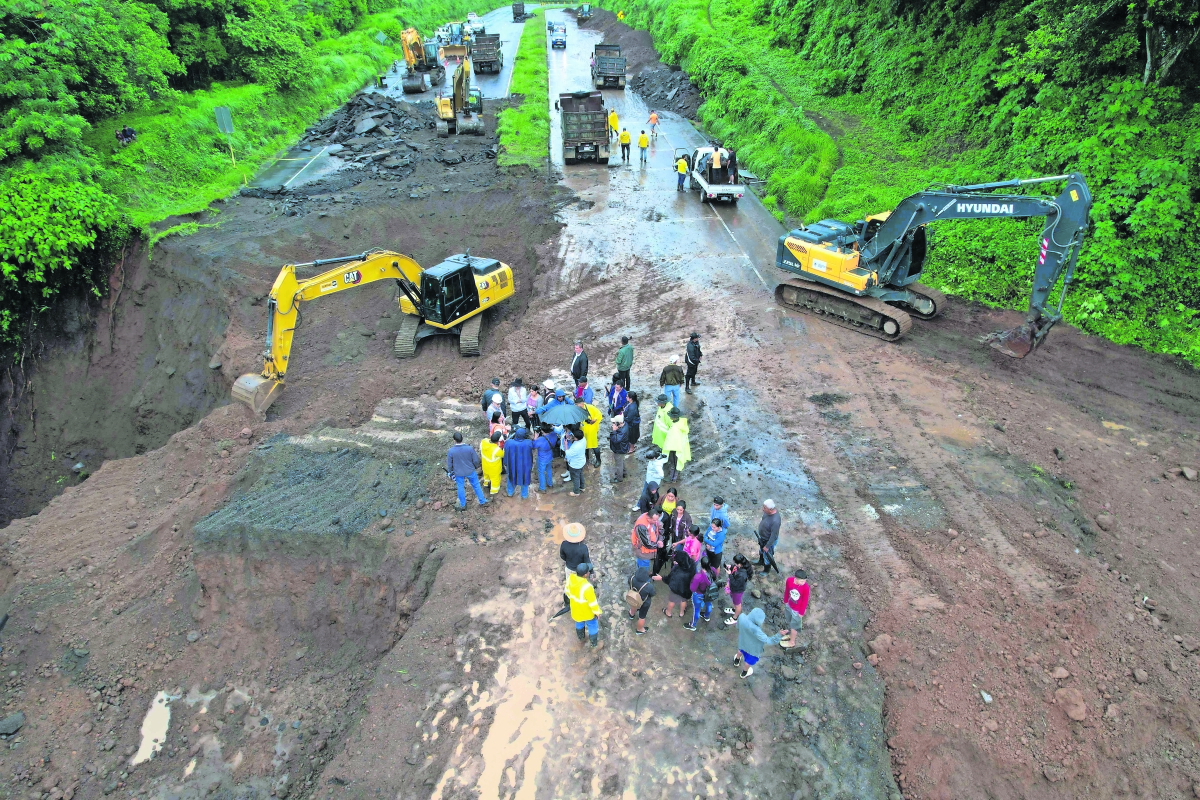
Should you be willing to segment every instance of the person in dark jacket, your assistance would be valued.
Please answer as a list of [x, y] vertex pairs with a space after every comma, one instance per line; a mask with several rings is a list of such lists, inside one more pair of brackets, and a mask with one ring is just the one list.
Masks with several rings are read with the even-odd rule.
[[608, 415], [613, 416], [623, 413], [624, 409], [629, 401], [627, 391], [621, 383], [619, 374], [614, 374], [612, 382], [606, 390], [606, 397], [608, 405]]
[[642, 494], [635, 509], [644, 513], [649, 512], [659, 504], [659, 483], [651, 481], [644, 485]]
[[634, 357], [634, 349], [628, 336], [622, 336], [621, 340], [622, 344], [616, 355], [615, 362], [617, 373], [617, 377], [613, 383], [619, 383], [628, 391], [630, 387], [630, 372]]
[[539, 491], [543, 493], [554, 486], [553, 462], [556, 440], [552, 430], [548, 425], [534, 431], [533, 450], [536, 455], [537, 469], [539, 480]]
[[733, 563], [725, 565], [728, 572], [728, 579], [727, 590], [730, 596], [731, 606], [723, 609], [724, 614], [733, 615], [725, 621], [725, 625], [736, 625], [742, 610], [743, 595], [747, 589], [748, 584], [753, 578], [753, 568], [745, 556], [738, 554], [734, 559]]
[[576, 340], [574, 347], [574, 355], [571, 363], [570, 372], [577, 387], [581, 378], [588, 375], [588, 357], [585, 351], [581, 340]]
[[474, 491], [480, 506], [486, 505], [489, 501], [485, 498], [478, 478], [477, 471], [483, 465], [479, 455], [470, 445], [464, 444], [461, 432], [455, 431], [453, 437], [455, 444], [448, 449], [446, 466], [447, 472], [456, 481], [459, 506], [460, 510], [464, 510], [466, 506], [465, 483], [469, 481]]
[[675, 546], [672, 557], [672, 568], [667, 578], [667, 582], [669, 589], [668, 603], [664, 611], [665, 616], [669, 618], [676, 602], [680, 604], [681, 617], [685, 614], [688, 601], [691, 596], [691, 582], [698, 568], [698, 562], [686, 551], [684, 543]]
[[640, 430], [641, 422], [640, 411], [638, 403], [638, 396], [636, 392], [628, 392], [628, 402], [621, 414], [629, 427], [629, 436], [630, 452], [634, 451], [640, 438]]
[[620, 414], [612, 419], [612, 427], [609, 437], [609, 445], [613, 453], [611, 477], [613, 483], [619, 483], [625, 479], [625, 460], [631, 449], [629, 442], [629, 427]]
[[779, 535], [781, 524], [781, 517], [773, 500], [767, 498], [762, 505], [763, 514], [758, 527], [757, 536], [760, 553], [758, 566], [767, 568], [766, 555], [770, 554], [773, 558]]
[[685, 392], [692, 395], [692, 387], [700, 385], [695, 376], [703, 354], [700, 345], [700, 333], [692, 332], [686, 348], [685, 357], [686, 370], [685, 379]]
[[506, 488], [508, 496], [512, 497], [516, 487], [520, 487], [522, 499], [527, 498], [533, 465], [533, 442], [527, 438], [527, 431], [523, 425], [518, 425], [511, 439], [505, 443], [503, 461], [508, 476]]
[[635, 635], [645, 635], [645, 621], [652, 603], [652, 598], [656, 595], [654, 583], [662, 580], [657, 575], [652, 577], [648, 569], [644, 567], [638, 567], [630, 578], [629, 583], [629, 588], [639, 593], [643, 600], [642, 605], [638, 609], [629, 608], [630, 618], [636, 618]]
[[660, 374], [660, 386], [670, 402], [676, 408], [681, 407], [681, 399], [679, 393], [680, 385], [684, 383], [685, 378], [684, 373], [678, 363], [678, 355], [673, 355], [669, 363]]

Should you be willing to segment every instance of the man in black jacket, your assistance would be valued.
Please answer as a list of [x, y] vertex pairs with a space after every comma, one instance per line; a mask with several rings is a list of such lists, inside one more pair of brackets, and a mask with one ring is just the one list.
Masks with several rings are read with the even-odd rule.
[[692, 387], [700, 385], [695, 376], [703, 354], [700, 345], [700, 333], [692, 332], [686, 348], [685, 359], [686, 368], [685, 383], [685, 392], [692, 395]]
[[507, 417], [508, 412], [507, 401], [504, 395], [500, 388], [501, 382], [499, 378], [493, 378], [491, 382], [491, 387], [485, 390], [481, 396], [481, 407], [487, 419], [487, 409], [491, 404], [493, 395], [500, 394], [502, 399], [502, 406]]
[[613, 483], [619, 483], [625, 479], [625, 459], [631, 448], [629, 441], [629, 427], [625, 422], [623, 416], [619, 414], [612, 419], [612, 429], [609, 435], [610, 448], [613, 453], [611, 477]]
[[574, 346], [574, 356], [571, 365], [570, 372], [577, 387], [581, 378], [588, 376], [588, 358], [581, 340], [576, 340]]

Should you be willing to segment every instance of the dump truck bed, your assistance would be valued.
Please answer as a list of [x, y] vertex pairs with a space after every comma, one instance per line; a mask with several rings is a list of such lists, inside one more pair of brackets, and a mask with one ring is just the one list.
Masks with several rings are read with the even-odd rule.
[[594, 53], [595, 64], [592, 71], [593, 81], [596, 86], [612, 86], [623, 87], [626, 79], [626, 60], [621, 54], [620, 45], [603, 43], [595, 46]]
[[596, 91], [588, 92], [564, 93], [559, 95], [563, 140], [564, 160], [568, 162], [582, 158], [608, 158], [608, 144], [607, 121], [602, 93]]
[[480, 34], [474, 38], [470, 46], [472, 59], [477, 70], [482, 66], [498, 65], [500, 60], [499, 56], [501, 40], [500, 34]]

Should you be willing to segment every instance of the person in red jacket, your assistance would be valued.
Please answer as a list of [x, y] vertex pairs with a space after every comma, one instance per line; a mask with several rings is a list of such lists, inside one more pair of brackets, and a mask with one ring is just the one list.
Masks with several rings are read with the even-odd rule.
[[784, 649], [796, 647], [798, 634], [802, 627], [810, 596], [810, 587], [807, 581], [807, 573], [802, 569], [797, 569], [794, 574], [786, 580], [783, 601], [786, 620], [786, 626], [789, 630], [789, 638], [780, 645]]

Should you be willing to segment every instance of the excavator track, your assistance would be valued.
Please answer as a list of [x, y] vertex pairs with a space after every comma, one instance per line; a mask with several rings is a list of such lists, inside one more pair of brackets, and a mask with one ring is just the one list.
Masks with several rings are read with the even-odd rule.
[[459, 334], [459, 348], [461, 356], [479, 356], [481, 352], [481, 336], [482, 314], [477, 314], [462, 324]]
[[875, 298], [854, 296], [814, 282], [797, 279], [787, 281], [776, 287], [775, 301], [784, 307], [816, 316], [834, 324], [890, 342], [898, 341], [912, 328], [911, 316], [904, 311]]
[[402, 359], [415, 357], [417, 344], [417, 333], [421, 323], [420, 318], [415, 316], [405, 315], [395, 340], [394, 349], [395, 355]]
[[911, 315], [923, 320], [933, 319], [940, 315], [946, 307], [947, 299], [945, 295], [937, 290], [915, 282], [907, 287], [912, 292], [927, 298], [934, 303], [934, 310], [927, 314], [920, 313], [917, 309], [906, 306], [904, 310]]

